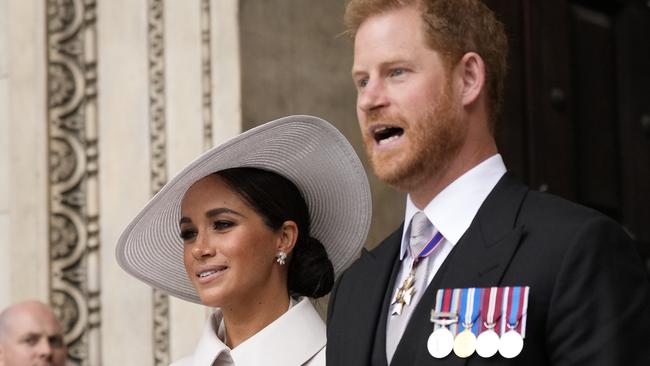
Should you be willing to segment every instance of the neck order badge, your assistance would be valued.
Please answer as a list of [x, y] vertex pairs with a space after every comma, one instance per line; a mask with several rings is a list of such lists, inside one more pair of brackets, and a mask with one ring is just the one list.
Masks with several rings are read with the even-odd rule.
[[494, 356], [498, 352], [503, 358], [514, 358], [523, 350], [525, 334], [525, 328], [529, 291], [529, 287], [518, 287], [467, 288], [461, 289], [441, 289], [437, 290], [435, 307], [432, 311], [431, 320], [434, 325], [434, 329], [427, 343], [429, 353], [436, 358], [443, 358], [448, 356], [453, 350], [457, 357], [467, 358], [476, 352], [479, 356], [486, 358]]
[[408, 275], [398, 290], [393, 301], [391, 302], [392, 310], [391, 315], [401, 315], [403, 308], [410, 304], [413, 295], [415, 291], [414, 285], [417, 266], [421, 259], [431, 254], [436, 245], [444, 238], [441, 233], [438, 231], [434, 237], [414, 260]]

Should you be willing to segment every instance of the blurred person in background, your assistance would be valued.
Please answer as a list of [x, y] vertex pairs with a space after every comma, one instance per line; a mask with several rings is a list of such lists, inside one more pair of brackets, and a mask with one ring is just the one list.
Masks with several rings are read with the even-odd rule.
[[64, 366], [68, 352], [64, 340], [63, 329], [49, 306], [38, 301], [29, 300], [13, 305], [0, 313], [0, 366]]

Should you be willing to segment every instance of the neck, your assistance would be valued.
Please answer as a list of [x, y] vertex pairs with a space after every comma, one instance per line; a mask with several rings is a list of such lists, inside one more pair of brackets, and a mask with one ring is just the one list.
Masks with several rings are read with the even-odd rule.
[[274, 321], [287, 311], [289, 306], [289, 298], [287, 288], [272, 294], [257, 294], [253, 296], [245, 301], [241, 301], [235, 304], [222, 307], [223, 317], [226, 333], [225, 343], [232, 349], [257, 333]]
[[432, 176], [423, 178], [419, 184], [408, 191], [412, 201], [418, 209], [422, 210], [444, 189], [461, 176], [488, 158], [498, 153], [496, 145], [492, 139], [491, 140], [481, 144], [477, 144], [467, 141], [456, 156], [451, 160], [447, 166]]

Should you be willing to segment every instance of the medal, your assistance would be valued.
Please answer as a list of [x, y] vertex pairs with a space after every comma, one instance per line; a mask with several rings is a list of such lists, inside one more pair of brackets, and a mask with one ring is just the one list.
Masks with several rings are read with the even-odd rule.
[[470, 356], [475, 352], [477, 339], [475, 335], [467, 328], [457, 335], [454, 340], [453, 349], [454, 353], [459, 357], [466, 358]]
[[451, 332], [448, 328], [444, 326], [434, 331], [428, 338], [427, 347], [429, 352], [433, 357], [438, 358], [443, 358], [450, 354], [454, 346], [454, 338]]
[[502, 313], [496, 311], [501, 309], [501, 301], [503, 293], [502, 289], [495, 287], [482, 289], [482, 312], [485, 318], [483, 325], [485, 329], [481, 332], [477, 338], [476, 347], [476, 351], [478, 355], [484, 358], [488, 358], [493, 356], [498, 352], [500, 344], [500, 339], [498, 334], [494, 330], [496, 324]]
[[413, 261], [409, 274], [397, 291], [393, 300], [391, 303], [391, 316], [400, 316], [404, 308], [410, 304], [414, 294], [415, 294], [415, 278], [417, 266], [421, 259], [426, 257], [431, 254], [439, 242], [443, 239], [443, 235], [438, 231]]
[[505, 358], [513, 358], [520, 354], [523, 349], [524, 342], [522, 334], [516, 328], [525, 329], [519, 322], [520, 319], [525, 320], [521, 316], [527, 312], [527, 300], [529, 288], [515, 287], [505, 289], [506, 295], [503, 295], [509, 300], [502, 305], [504, 310], [503, 314], [507, 314], [507, 321], [501, 323], [507, 325], [508, 331], [502, 334], [499, 347], [499, 353]]
[[523, 347], [523, 339], [519, 333], [514, 330], [510, 330], [501, 336], [499, 348], [499, 353], [505, 358], [513, 358], [517, 356], [522, 351]]
[[499, 351], [500, 343], [500, 339], [497, 333], [494, 330], [490, 329], [483, 332], [477, 337], [476, 344], [476, 351], [478, 355], [484, 358], [488, 358], [493, 356]]
[[476, 337], [472, 331], [474, 323], [479, 314], [480, 297], [480, 289], [478, 294], [479, 296], [475, 296], [477, 288], [466, 288], [462, 290], [461, 307], [459, 313], [464, 330], [456, 335], [453, 348], [454, 352], [458, 357], [465, 358], [469, 357], [475, 352], [476, 346]]
[[431, 313], [431, 321], [434, 325], [434, 329], [427, 342], [427, 348], [431, 356], [439, 359], [446, 357], [453, 351], [458, 358], [467, 358], [476, 352], [480, 357], [489, 358], [499, 353], [503, 357], [509, 359], [515, 358], [523, 351], [526, 327], [529, 287], [520, 286], [487, 288], [437, 289], [435, 307]]
[[453, 293], [451, 289], [440, 289], [437, 292], [435, 309], [431, 313], [430, 321], [434, 324], [434, 330], [427, 340], [427, 348], [432, 357], [439, 358], [443, 358], [450, 354], [454, 345], [454, 338], [453, 334], [447, 326], [455, 324], [458, 320], [458, 315], [454, 312], [450, 312], [453, 302]]
[[410, 304], [413, 295], [415, 291], [414, 285], [416, 268], [413, 266], [408, 276], [398, 290], [396, 294], [395, 298], [391, 304], [393, 311], [392, 309], [391, 315], [401, 315], [402, 311], [405, 306]]

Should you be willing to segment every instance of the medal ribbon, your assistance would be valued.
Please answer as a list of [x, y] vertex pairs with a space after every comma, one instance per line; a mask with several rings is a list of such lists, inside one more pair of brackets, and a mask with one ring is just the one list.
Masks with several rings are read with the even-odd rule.
[[476, 296], [476, 288], [466, 288], [462, 290], [462, 294], [461, 307], [459, 312], [461, 328], [462, 331], [469, 327], [473, 327], [479, 314], [480, 296]]
[[510, 303], [508, 315], [508, 328], [513, 330], [516, 326], [519, 318], [521, 314], [519, 313], [521, 308], [520, 309], [521, 298], [520, 300], [521, 287], [513, 287], [511, 293], [509, 297]]
[[431, 320], [434, 324], [434, 331], [442, 327], [445, 327], [457, 321], [458, 320], [454, 320], [452, 315], [456, 316], [450, 312], [452, 307], [452, 295], [453, 297], [452, 289], [438, 289], [436, 297], [436, 303], [435, 308], [431, 316]]
[[482, 321], [479, 327], [484, 331], [490, 329], [494, 329], [497, 334], [500, 330], [496, 329], [496, 324], [501, 316], [501, 307], [503, 295], [503, 288], [495, 287], [482, 289], [482, 308], [481, 306]]
[[[460, 314], [459, 309], [459, 305], [461, 302], [462, 289], [457, 288], [452, 290], [451, 303], [450, 312], [457, 314]], [[451, 333], [455, 335], [457, 332], [457, 323], [453, 324], [448, 328], [450, 329]]]
[[518, 332], [521, 334], [522, 338], [525, 338], [525, 334], [526, 326], [527, 315], [528, 297], [530, 288], [527, 286], [522, 288], [521, 294], [522, 298], [520, 301], [521, 305], [521, 309], [519, 311], [519, 318], [520, 320], [518, 326]]
[[438, 231], [437, 231], [433, 238], [429, 241], [429, 242], [421, 251], [414, 260], [413, 267], [415, 267], [420, 260], [421, 259], [426, 257], [432, 253], [435, 248], [442, 240], [444, 238], [442, 234]]
[[507, 315], [507, 321], [502, 321], [502, 334], [510, 330], [516, 330], [523, 338], [525, 334], [525, 326], [528, 302], [529, 287], [516, 286], [518, 287], [506, 287], [504, 290], [507, 301], [503, 305], [503, 314], [505, 314], [504, 319]]

